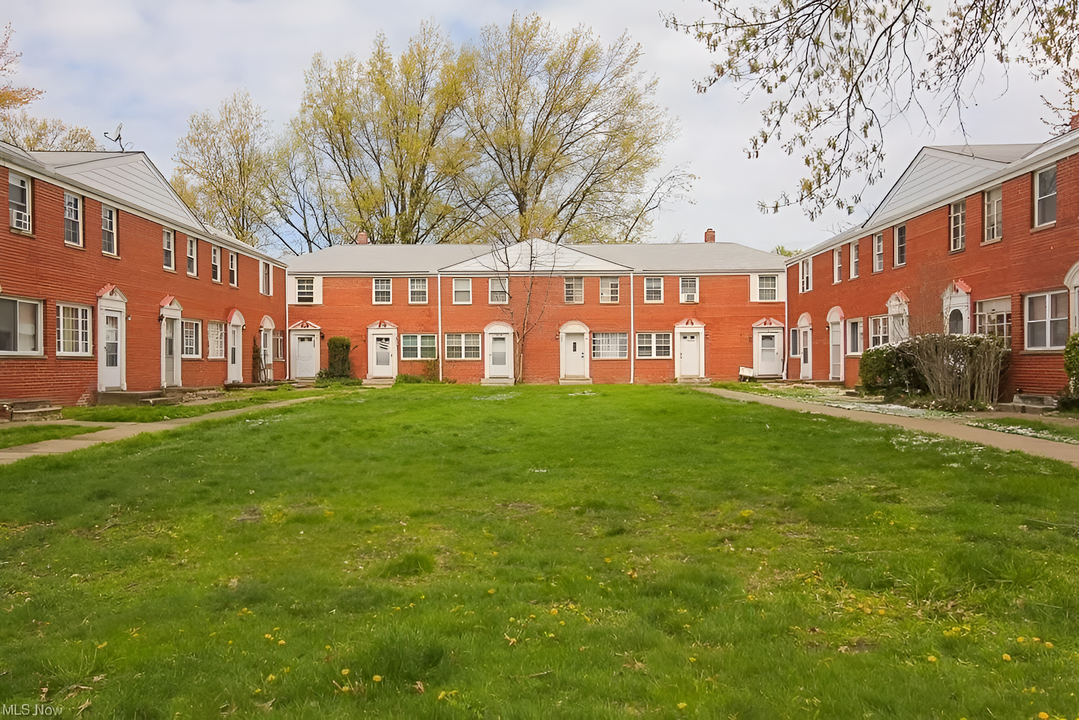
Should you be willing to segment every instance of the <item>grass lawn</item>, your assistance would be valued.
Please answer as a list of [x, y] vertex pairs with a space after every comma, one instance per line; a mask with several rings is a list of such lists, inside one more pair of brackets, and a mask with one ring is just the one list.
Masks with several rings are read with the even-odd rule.
[[63, 407], [63, 418], [68, 419], [104, 422], [153, 422], [170, 419], [200, 416], [212, 412], [242, 408], [279, 401], [326, 394], [325, 389], [312, 389], [298, 390], [285, 384], [270, 390], [240, 391], [230, 391], [229, 395], [231, 399], [203, 404], [164, 406], [120, 405], [107, 405], [87, 407]]
[[715, 382], [711, 384], [713, 388], [792, 399], [820, 399], [837, 397], [840, 393], [834, 392], [826, 396], [821, 389], [813, 387], [796, 387], [779, 384], [764, 384], [754, 381], [746, 382]]
[[96, 427], [86, 427], [67, 425], [34, 424], [14, 423], [0, 426], [0, 448], [6, 448], [56, 439], [66, 438], [85, 433], [95, 432], [101, 429]]
[[328, 398], [0, 468], [0, 702], [35, 704], [41, 696], [68, 714], [85, 705], [84, 717], [158, 718], [275, 715], [291, 718], [408, 717], [915, 717], [1075, 717], [1079, 706], [1079, 472], [1063, 464], [878, 426], [730, 401], [678, 387], [480, 387], [415, 385]]

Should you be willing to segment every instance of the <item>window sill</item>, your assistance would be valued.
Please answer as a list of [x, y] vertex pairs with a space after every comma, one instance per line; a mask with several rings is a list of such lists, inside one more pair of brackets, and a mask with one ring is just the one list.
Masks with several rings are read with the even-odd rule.
[[203, 358], [200, 356], [195, 356], [181, 355], [181, 360], [200, 360]]
[[629, 359], [627, 355], [627, 357], [612, 358], [602, 358], [594, 357], [590, 360], [601, 362], [606, 361], [625, 361]]
[[115, 253], [109, 253], [102, 250], [102, 256], [108, 258], [116, 260], [120, 260], [121, 259], [119, 255]]
[[484, 358], [444, 358], [448, 362], [482, 362]]
[[[415, 306], [423, 306], [428, 304], [427, 301], [409, 301], [408, 305]], [[313, 304], [311, 303], [302, 303], [305, 304]]]
[[470, 302], [454, 302], [450, 304], [453, 306], [470, 306], [473, 304]]
[[85, 245], [81, 244], [70, 243], [66, 241], [64, 243], [64, 247], [72, 249], [76, 249], [85, 251]]
[[7, 359], [46, 359], [46, 356], [42, 353], [29, 353], [7, 352], [0, 352], [0, 360]]
[[84, 360], [89, 359], [93, 359], [94, 355], [91, 353], [64, 353], [56, 352], [56, 359]]
[[1034, 233], [1039, 232], [1050, 229], [1055, 228], [1057, 222], [1055, 219], [1054, 221], [1047, 223], [1035, 226], [1031, 228], [1031, 232]]
[[186, 272], [187, 277], [198, 279], [198, 277], [199, 277], [197, 273], [192, 273], [188, 272], [187, 274]]
[[175, 269], [167, 267], [163, 267], [163, 271], [172, 274], [177, 274]]
[[600, 304], [603, 305], [614, 305], [616, 306], [620, 304], [618, 301], [608, 301], [600, 300]]
[[857, 352], [855, 353], [846, 353], [845, 356], [847, 358], [859, 358], [862, 356], [862, 352]]
[[1002, 237], [982, 241], [980, 244], [982, 247], [1001, 243], [1003, 239]]
[[673, 359], [673, 356], [657, 357], [645, 357], [637, 356], [637, 360], [641, 361], [656, 360], [662, 360], [669, 361]]
[[1058, 348], [1049, 348], [1027, 349], [1020, 351], [1020, 355], [1028, 355], [1032, 356], [1041, 355], [1062, 355], [1064, 351], [1063, 347]]
[[958, 254], [964, 252], [966, 248], [965, 249], [965, 246], [957, 249], [950, 249], [949, 251], [949, 255], [953, 255]]
[[14, 235], [30, 239], [36, 239], [36, 233], [23, 231], [14, 227], [9, 227], [9, 232]]
[[901, 268], [906, 267], [906, 262], [902, 262], [904, 263], [897, 263], [893, 264], [893, 269], [897, 269]]
[[644, 300], [643, 303], [646, 304], [654, 304], [659, 305], [663, 304], [663, 300]]

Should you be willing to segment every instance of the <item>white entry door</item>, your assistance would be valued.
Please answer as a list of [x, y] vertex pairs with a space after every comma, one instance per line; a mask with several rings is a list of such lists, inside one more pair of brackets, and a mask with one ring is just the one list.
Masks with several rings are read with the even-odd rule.
[[762, 332], [758, 335], [759, 341], [757, 374], [762, 376], [777, 375], [782, 374], [782, 359], [780, 351], [780, 337], [779, 333], [770, 332], [766, 333]]
[[298, 378], [310, 378], [315, 377], [318, 371], [317, 364], [317, 355], [315, 341], [315, 337], [308, 335], [297, 336], [296, 353], [294, 360], [294, 375]]
[[177, 385], [176, 360], [176, 338], [177, 320], [170, 318], [164, 318], [164, 350], [163, 357], [165, 384], [166, 387], [171, 387]]
[[507, 339], [505, 335], [491, 335], [489, 342], [489, 377], [496, 378], [505, 378], [512, 377], [510, 370]]
[[564, 358], [564, 370], [566, 378], [586, 378], [586, 345], [584, 333], [566, 333], [563, 350]]
[[228, 340], [229, 340], [228, 355], [228, 366], [227, 379], [228, 383], [242, 383], [242, 360], [243, 356], [242, 339], [242, 325], [229, 325]]
[[373, 339], [374, 345], [373, 363], [371, 369], [370, 376], [376, 378], [394, 377], [392, 359], [393, 361], [394, 338], [390, 335], [375, 335]]
[[812, 379], [812, 332], [810, 328], [801, 329], [801, 358], [799, 379]]
[[830, 323], [830, 380], [842, 380], [843, 348], [843, 336], [841, 323]]
[[121, 364], [125, 354], [121, 329], [123, 314], [115, 311], [103, 311], [103, 327], [102, 350], [104, 357], [100, 381], [101, 385], [108, 390], [120, 389], [123, 385], [123, 376]]
[[699, 377], [701, 373], [700, 362], [700, 334], [693, 332], [679, 333], [680, 373], [681, 377]]

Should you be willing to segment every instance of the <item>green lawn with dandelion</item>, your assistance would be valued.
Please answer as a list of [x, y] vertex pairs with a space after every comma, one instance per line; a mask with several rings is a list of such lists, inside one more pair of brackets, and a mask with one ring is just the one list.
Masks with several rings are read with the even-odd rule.
[[287, 718], [416, 717], [594, 718], [654, 717], [1075, 717], [1079, 711], [1079, 475], [1071, 466], [890, 428], [730, 401], [680, 387], [482, 387], [415, 385], [377, 391], [335, 390], [325, 399], [218, 420], [57, 457], [33, 458], [0, 469], [0, 704], [42, 704], [88, 718], [195, 718], [274, 715]]

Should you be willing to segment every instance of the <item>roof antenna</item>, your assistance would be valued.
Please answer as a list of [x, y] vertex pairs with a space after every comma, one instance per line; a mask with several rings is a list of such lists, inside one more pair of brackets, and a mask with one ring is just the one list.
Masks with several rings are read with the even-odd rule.
[[120, 149], [120, 152], [125, 152], [131, 146], [130, 142], [126, 145], [123, 143], [121, 135], [122, 123], [119, 123], [114, 133], [115, 137], [111, 137], [108, 132], [103, 133], [105, 138], [113, 142], [117, 143]]

